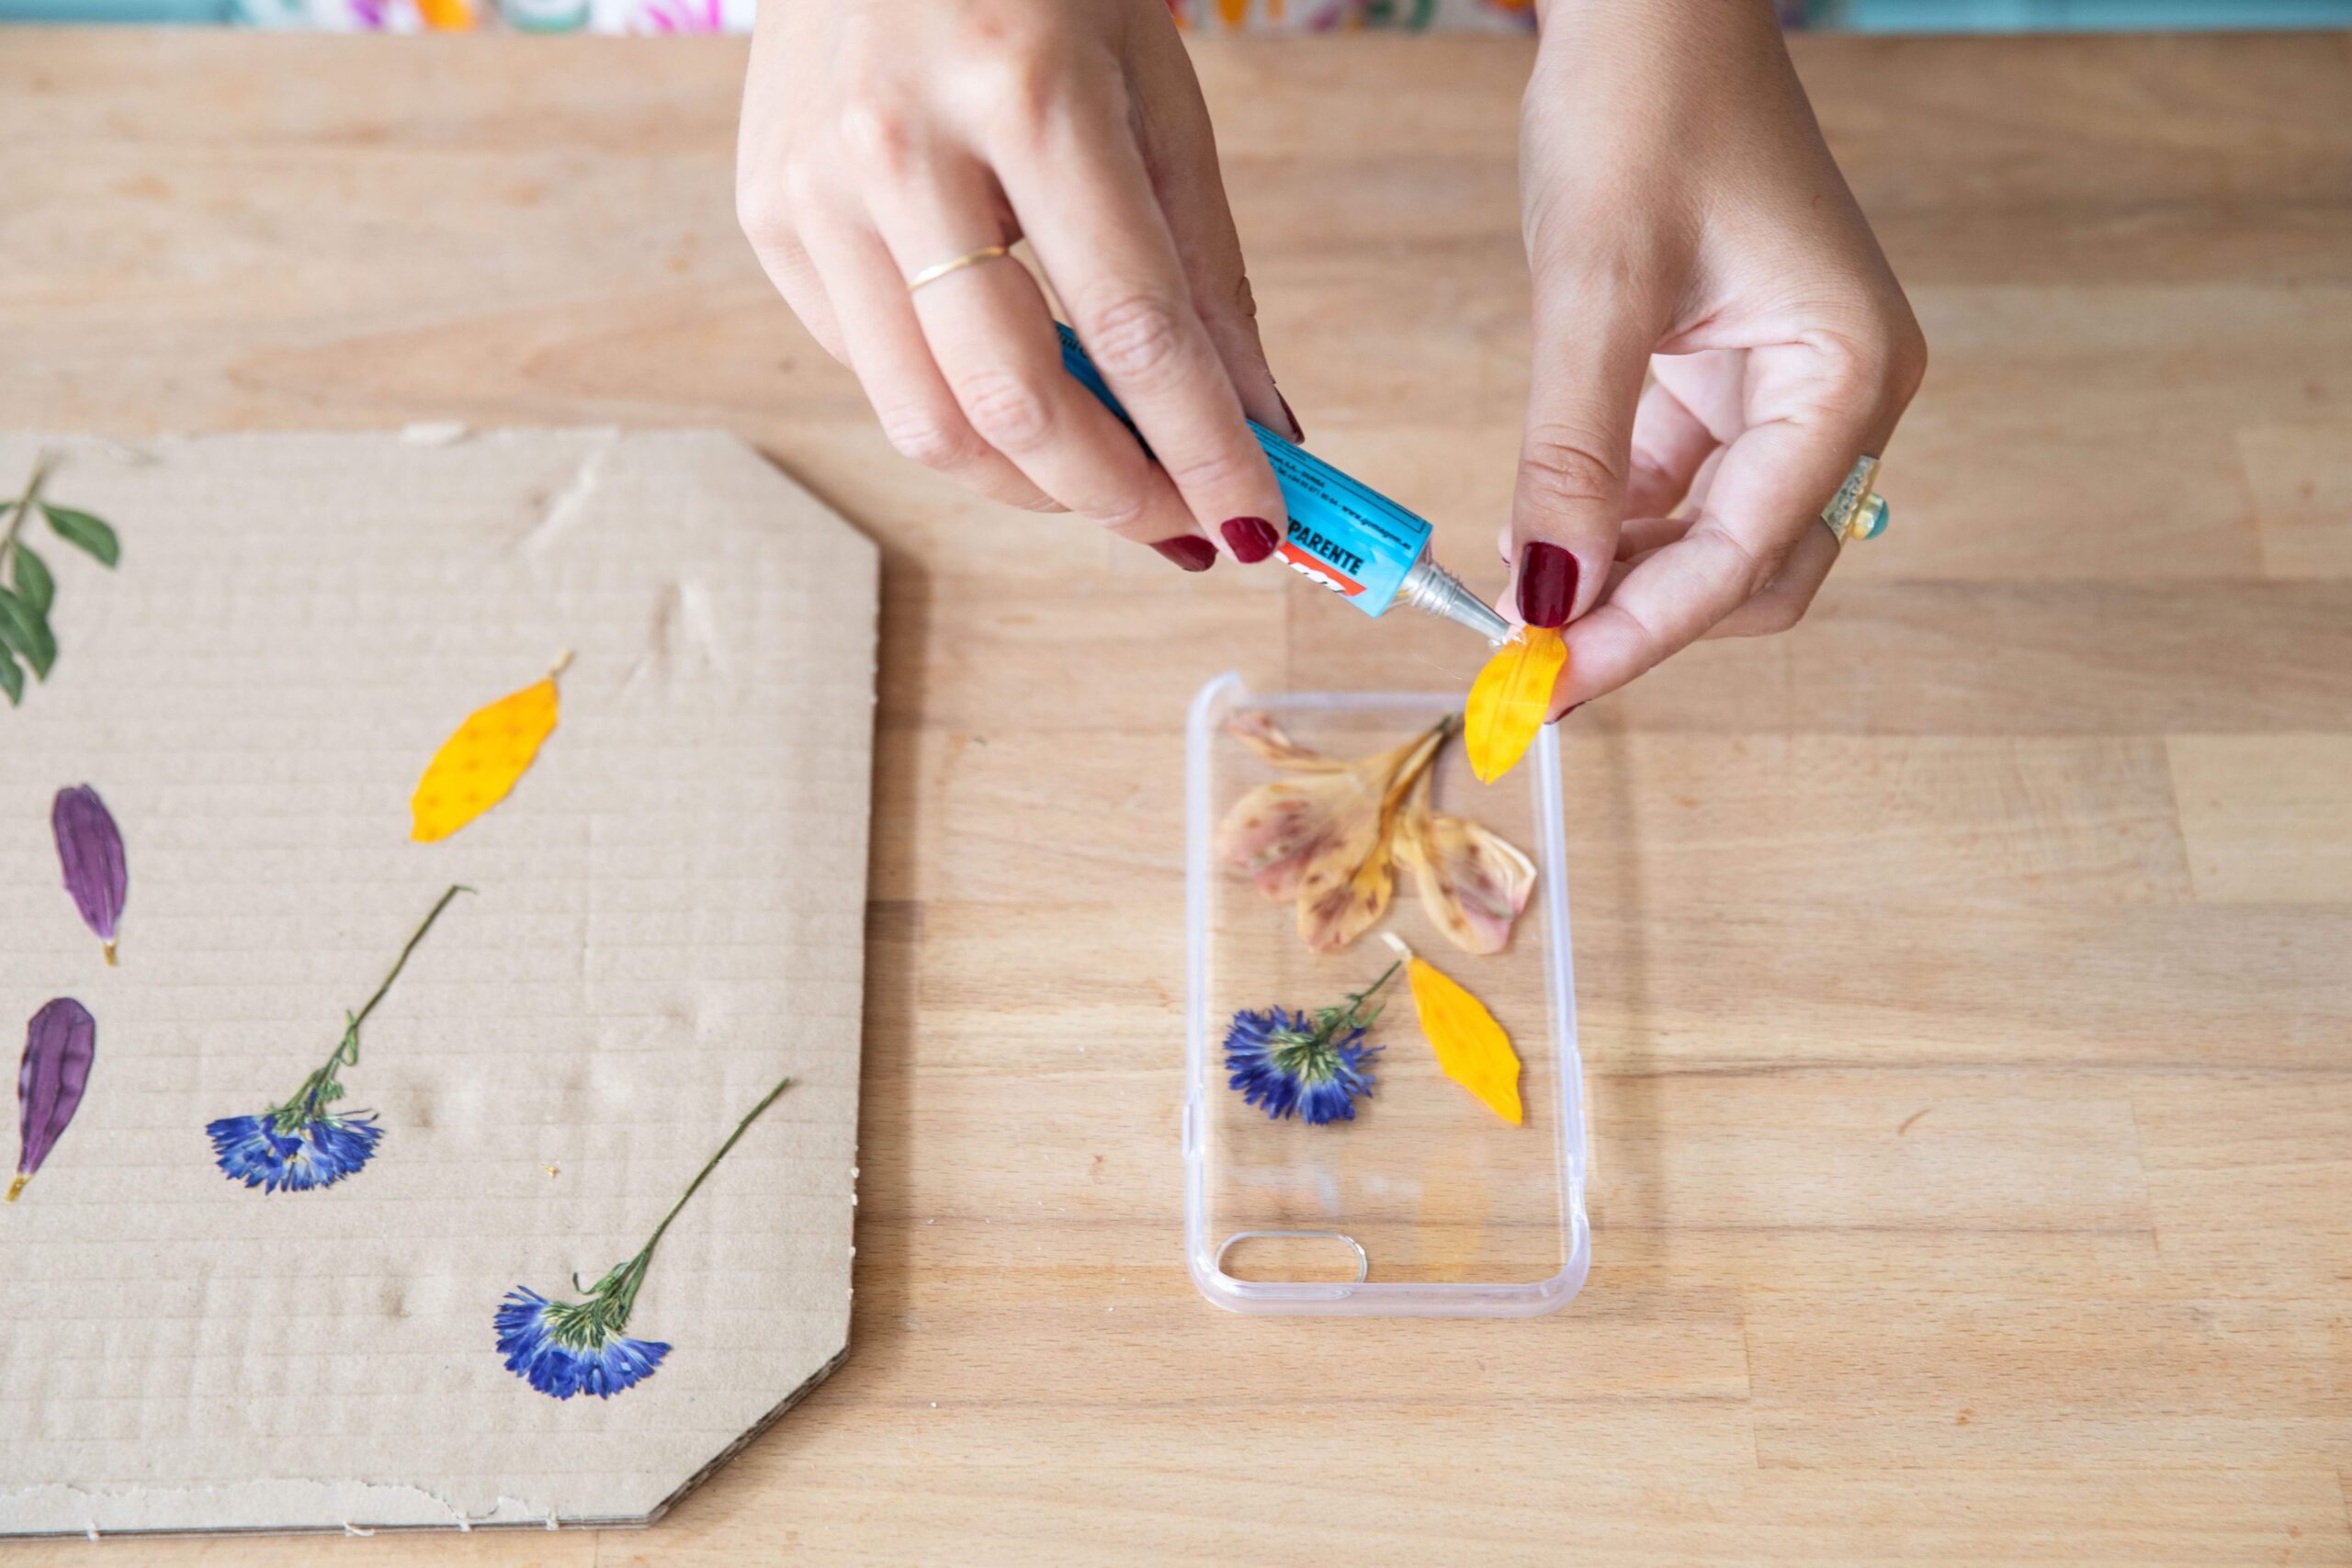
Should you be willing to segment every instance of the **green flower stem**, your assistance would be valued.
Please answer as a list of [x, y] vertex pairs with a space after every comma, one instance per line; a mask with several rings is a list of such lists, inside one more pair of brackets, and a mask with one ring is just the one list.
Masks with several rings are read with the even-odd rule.
[[616, 1333], [625, 1327], [655, 1250], [673, 1221], [751, 1126], [793, 1081], [786, 1075], [742, 1118], [739, 1124], [697, 1174], [681, 1197], [656, 1227], [642, 1249], [634, 1257], [610, 1272], [588, 1292], [606, 1307], [601, 1318]]
[[[472, 887], [453, 884], [444, 894], [418, 929], [407, 942], [388, 975], [350, 1023], [354, 1035], [382, 999], [403, 969], [410, 957], [443, 911], [459, 893], [474, 893]], [[351, 1060], [356, 1065], [357, 1058], [355, 1053]]]
[[1376, 1008], [1368, 1017], [1361, 1014], [1366, 1001], [1383, 988], [1405, 961], [1400, 958], [1390, 964], [1374, 982], [1357, 992], [1349, 994], [1347, 1008], [1327, 1007], [1317, 1010], [1317, 1028], [1308, 1038], [1308, 1044], [1318, 1048], [1327, 1044], [1341, 1032], [1370, 1028], [1384, 1009]]
[[[1374, 982], [1361, 991], [1350, 994], [1348, 1017], [1352, 1021], [1366, 1000], [1382, 989], [1402, 965], [1404, 961], [1400, 958], [1390, 964]], [[1367, 1027], [1379, 1016], [1376, 1010], [1373, 1018], [1361, 1020], [1351, 1023], [1349, 1027]]]
[[1347, 997], [1348, 1006], [1316, 1009], [1314, 1028], [1308, 1032], [1287, 1031], [1276, 1033], [1272, 1059], [1276, 1068], [1306, 1082], [1323, 1083], [1336, 1075], [1341, 1060], [1334, 1043], [1340, 1033], [1370, 1028], [1384, 1009], [1375, 1008], [1368, 1017], [1362, 1012], [1365, 1003], [1384, 987], [1402, 964], [1402, 958], [1391, 964], [1374, 983]]
[[473, 893], [471, 887], [452, 884], [403, 947], [391, 969], [368, 1000], [356, 1014], [347, 1014], [345, 1034], [322, 1067], [309, 1077], [294, 1097], [270, 1112], [279, 1122], [280, 1131], [290, 1134], [300, 1122], [315, 1118], [322, 1105], [341, 1097], [342, 1087], [336, 1077], [340, 1068], [356, 1066], [360, 1058], [360, 1027], [378, 1006], [404, 968], [406, 963], [445, 909], [459, 893]]
[[5, 536], [0, 536], [0, 563], [13, 550], [23, 525], [38, 504], [40, 491], [46, 479], [51, 465], [50, 454], [44, 451], [37, 455], [31, 473], [22, 494], [10, 503], [11, 514]]

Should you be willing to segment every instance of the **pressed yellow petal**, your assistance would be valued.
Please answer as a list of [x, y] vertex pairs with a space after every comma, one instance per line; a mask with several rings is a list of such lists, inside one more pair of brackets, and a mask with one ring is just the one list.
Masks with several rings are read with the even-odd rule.
[[1566, 645], [1557, 628], [1528, 627], [1496, 653], [1482, 670], [1466, 699], [1464, 745], [1475, 773], [1483, 783], [1493, 783], [1516, 765], [1544, 723], [1555, 687], [1566, 661]]
[[540, 746], [558, 723], [559, 695], [553, 674], [473, 712], [438, 749], [421, 778], [412, 797], [413, 840], [423, 843], [445, 840], [504, 798], [533, 761]]
[[1422, 1032], [1431, 1044], [1443, 1073], [1470, 1090], [1495, 1113], [1516, 1125], [1523, 1124], [1523, 1109], [1517, 1087], [1521, 1066], [1505, 1031], [1480, 1001], [1451, 977], [1417, 956], [1392, 934], [1387, 939], [1408, 960], [1408, 977]]

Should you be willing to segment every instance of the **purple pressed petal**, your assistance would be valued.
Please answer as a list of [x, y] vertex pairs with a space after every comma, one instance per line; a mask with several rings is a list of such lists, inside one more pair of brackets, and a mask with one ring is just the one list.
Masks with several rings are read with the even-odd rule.
[[82, 1004], [69, 997], [51, 1000], [30, 1020], [19, 1077], [19, 1120], [22, 1140], [17, 1179], [7, 1194], [12, 1201], [26, 1180], [36, 1173], [76, 1112], [87, 1083], [95, 1055], [95, 1019]]
[[52, 826], [67, 890], [74, 898], [86, 924], [106, 943], [109, 964], [113, 961], [117, 927], [127, 896], [127, 863], [122, 840], [114, 818], [95, 789], [85, 784], [59, 790], [52, 806]]

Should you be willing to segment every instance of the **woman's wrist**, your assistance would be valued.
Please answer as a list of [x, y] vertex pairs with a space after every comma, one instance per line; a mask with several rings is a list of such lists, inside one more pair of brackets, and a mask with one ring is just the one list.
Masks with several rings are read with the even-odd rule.
[[1559, 22], [1601, 27], [1619, 27], [1634, 32], [1652, 34], [1686, 25], [1712, 31], [1741, 31], [1760, 23], [1776, 38], [1781, 31], [1773, 0], [1538, 0], [1535, 6], [1540, 32]]

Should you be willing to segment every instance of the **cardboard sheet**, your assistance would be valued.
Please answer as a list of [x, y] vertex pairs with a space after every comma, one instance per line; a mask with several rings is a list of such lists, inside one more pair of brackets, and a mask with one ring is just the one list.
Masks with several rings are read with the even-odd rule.
[[[57, 437], [50, 498], [111, 522], [123, 551], [112, 572], [28, 523], [55, 581], [56, 667], [0, 717], [0, 1024], [12, 1062], [37, 1009], [70, 996], [96, 1019], [96, 1055], [80, 1109], [0, 1231], [0, 1533], [644, 1522], [828, 1372], [846, 1350], [878, 566], [873, 546], [740, 443], [719, 434], [438, 432], [377, 435], [235, 436], [121, 445]], [[784, 1074], [794, 1081], [682, 1212], [656, 1253], [627, 1332], [673, 1348], [650, 1377], [609, 1397], [548, 1398], [503, 1364], [492, 1315], [515, 1287], [568, 1298], [632, 1255], [746, 1111]], [[284, 1102], [329, 1054], [436, 897], [464, 884], [368, 1022], [342, 1109], [374, 1111], [383, 1137], [367, 1166], [327, 1189], [266, 1193], [224, 1176], [206, 1124]], [[558, 726], [509, 797], [441, 843], [411, 842], [410, 796], [434, 751], [470, 711], [539, 679], [566, 649]], [[58, 789], [91, 784], [119, 823], [129, 875], [115, 968], [63, 888], [50, 813]], [[37, 443], [0, 438], [0, 492], [14, 495]]]

